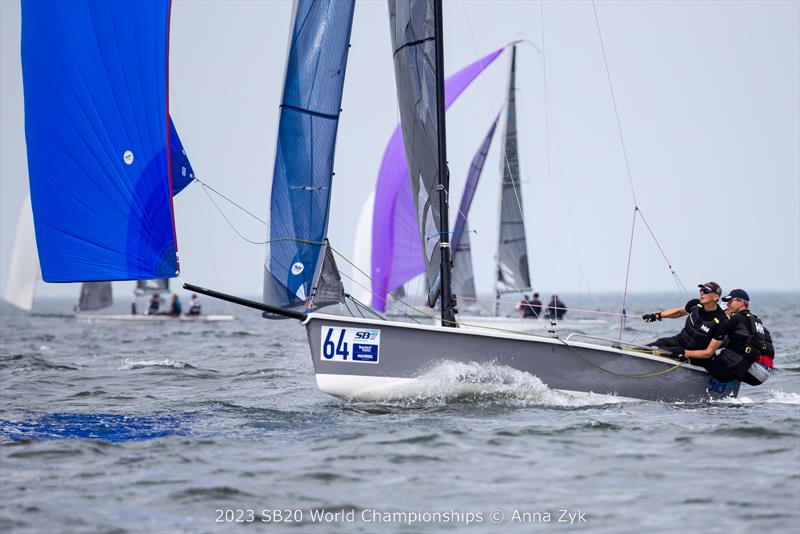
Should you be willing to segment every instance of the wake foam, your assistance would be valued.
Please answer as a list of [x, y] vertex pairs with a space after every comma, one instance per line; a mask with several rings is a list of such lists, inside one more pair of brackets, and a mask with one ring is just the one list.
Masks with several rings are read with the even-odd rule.
[[779, 404], [800, 405], [800, 394], [792, 392], [784, 392], [780, 390], [766, 390], [769, 396], [765, 399], [761, 400], [755, 400], [746, 396], [739, 396], [738, 398], [728, 397], [720, 399], [716, 399], [711, 402], [723, 404]]
[[173, 360], [168, 358], [160, 361], [156, 360], [134, 360], [127, 358], [123, 361], [123, 365], [119, 370], [132, 370], [153, 367], [159, 367], [179, 369], [196, 369], [195, 367], [187, 363], [176, 360]]
[[771, 403], [800, 405], [800, 394], [792, 392], [785, 392], [778, 390], [769, 390], [770, 398], [765, 402]]
[[593, 406], [626, 401], [616, 396], [590, 393], [574, 393], [551, 389], [536, 376], [504, 365], [471, 362], [467, 363], [446, 361], [416, 379], [405, 383], [370, 389], [359, 393], [358, 400], [352, 399], [348, 402], [352, 405], [367, 403], [402, 408], [417, 408], [464, 404], [522, 407], [532, 406], [571, 407]]

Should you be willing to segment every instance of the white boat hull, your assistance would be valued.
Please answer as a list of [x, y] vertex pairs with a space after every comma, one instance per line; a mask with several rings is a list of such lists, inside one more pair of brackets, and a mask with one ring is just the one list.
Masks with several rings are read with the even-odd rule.
[[210, 315], [190, 316], [184, 315], [180, 316], [158, 315], [134, 315], [88, 314], [83, 313], [74, 315], [77, 320], [83, 322], [105, 322], [116, 321], [139, 322], [163, 322], [167, 321], [196, 322], [218, 322], [231, 321], [235, 318], [231, 315]]
[[498, 332], [479, 332], [463, 329], [326, 315], [315, 313], [308, 315], [305, 321], [317, 383], [322, 391], [338, 397], [369, 400], [393, 393], [398, 387], [425, 376], [440, 365], [452, 363], [502, 366], [534, 375], [552, 390], [615, 395], [626, 398], [667, 401], [700, 401], [738, 394], [739, 382], [718, 383], [702, 368], [657, 355], [550, 337]]

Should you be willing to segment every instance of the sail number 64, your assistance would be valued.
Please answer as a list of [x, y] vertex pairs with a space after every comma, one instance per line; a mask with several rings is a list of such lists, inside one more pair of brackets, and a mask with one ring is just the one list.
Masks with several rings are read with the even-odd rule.
[[324, 341], [323, 348], [323, 356], [327, 359], [331, 359], [337, 355], [342, 356], [342, 360], [346, 360], [349, 355], [348, 344], [345, 340], [345, 329], [339, 329], [339, 334], [338, 339], [334, 344], [333, 337], [334, 329], [329, 327]]

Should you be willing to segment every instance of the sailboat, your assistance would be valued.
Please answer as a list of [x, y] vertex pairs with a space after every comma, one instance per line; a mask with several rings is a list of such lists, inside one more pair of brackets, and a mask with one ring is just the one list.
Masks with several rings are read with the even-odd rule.
[[[587, 329], [608, 326], [602, 319], [545, 319], [543, 314], [536, 318], [503, 317], [499, 315], [502, 295], [529, 293], [532, 289], [529, 265], [525, 222], [522, 209], [523, 201], [520, 183], [520, 168], [517, 142], [516, 73], [517, 45], [512, 43], [511, 47], [507, 101], [504, 117], [504, 134], [500, 160], [502, 183], [500, 198], [499, 224], [496, 256], [494, 298], [491, 316], [474, 315], [460, 315], [460, 325], [465, 328], [534, 333], [544, 333], [558, 327], [563, 330]], [[474, 285], [469, 235], [468, 216], [474, 195], [496, 127], [498, 119], [495, 119], [473, 159], [460, 205], [456, 215], [456, 221], [453, 234], [454, 288], [457, 295], [464, 297], [467, 303], [475, 302], [476, 294]]]
[[[148, 288], [154, 279], [159, 290], [169, 290], [164, 280], [178, 273], [178, 261], [171, 199], [194, 180], [194, 173], [167, 107], [169, 0], [143, 4], [88, 2], [25, 2], [22, 6], [22, 57], [30, 194], [20, 215], [6, 300], [30, 311], [37, 279], [49, 282], [83, 282], [76, 317], [80, 320], [176, 320], [168, 316], [86, 314], [81, 312], [106, 308], [112, 304], [111, 280], [136, 280], [140, 288]], [[230, 315], [178, 317], [190, 321], [231, 320]], [[58, 44], [50, 37], [59, 34]]]
[[[3, 295], [5, 301], [25, 311], [32, 312], [37, 283], [41, 278], [41, 273], [36, 245], [32, 210], [30, 196], [26, 195], [21, 206], [18, 218], [9, 269], [9, 276]], [[107, 282], [89, 282], [82, 284], [76, 311], [86, 311], [102, 309], [112, 305], [111, 283]]]
[[[601, 340], [585, 337], [551, 338], [511, 333], [477, 332], [457, 327], [451, 290], [446, 151], [441, 0], [389, 0], [390, 23], [400, 115], [420, 239], [424, 244], [426, 276], [430, 287], [440, 282], [441, 325], [425, 325], [321, 313], [315, 305], [315, 296], [322, 286], [339, 285], [326, 236], [334, 147], [352, 16], [352, 2], [296, 2], [293, 17], [271, 197], [270, 240], [272, 247], [265, 268], [264, 302], [256, 302], [189, 284], [185, 288], [264, 311], [266, 315], [297, 319], [305, 327], [317, 384], [322, 391], [341, 398], [378, 399], [420, 379], [440, 365], [450, 362], [505, 366], [533, 374], [553, 389], [587, 393], [610, 394], [638, 399], [672, 401], [699, 401], [738, 393], [739, 382], [719, 384], [701, 368], [680, 362], [652, 350], [618, 344], [603, 345]], [[308, 76], [309, 64], [323, 77]], [[277, 256], [275, 244], [287, 245]]]
[[[535, 375], [551, 388], [653, 400], [701, 400], [738, 393], [739, 382], [719, 384], [701, 368], [676, 361], [658, 353], [632, 350], [620, 344], [605, 347], [593, 339], [539, 337], [520, 334], [477, 332], [457, 327], [451, 288], [450, 255], [441, 0], [391, 0], [388, 5], [403, 136], [428, 287], [438, 287], [442, 325], [424, 325], [321, 313], [322, 306], [342, 301], [345, 294], [327, 234], [335, 145], [353, 14], [353, 1], [299, 1], [294, 6], [270, 202], [270, 233], [265, 264], [263, 302], [257, 302], [184, 283], [186, 289], [261, 310], [268, 317], [296, 318], [305, 327], [317, 383], [322, 391], [340, 397], [369, 399], [424, 377], [432, 368], [452, 362], [506, 366]], [[141, 3], [61, 3], [28, 2], [22, 5], [22, 48], [26, 133], [31, 197], [42, 278], [49, 282], [136, 280], [175, 277], [179, 268], [172, 201], [175, 178], [170, 162], [171, 135], [167, 102], [169, 1]], [[49, 46], [51, 35], [60, 35], [58, 46]]]

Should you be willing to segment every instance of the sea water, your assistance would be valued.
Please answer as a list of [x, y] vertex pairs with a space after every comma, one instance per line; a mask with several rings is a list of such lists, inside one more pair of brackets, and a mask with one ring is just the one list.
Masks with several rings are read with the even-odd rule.
[[[271, 532], [553, 532], [799, 532], [800, 519], [800, 297], [795, 293], [764, 293], [752, 306], [771, 331], [777, 348], [776, 371], [763, 387], [742, 386], [739, 398], [707, 403], [630, 402], [610, 396], [570, 394], [551, 390], [535, 376], [501, 366], [443, 363], [414, 384], [390, 390], [373, 402], [340, 401], [317, 390], [304, 329], [294, 321], [267, 321], [254, 311], [207, 301], [206, 312], [234, 313], [238, 319], [229, 323], [149, 322], [81, 322], [64, 315], [73, 304], [65, 300], [42, 300], [32, 316], [3, 305], [0, 317], [0, 532], [238, 532], [248, 527]], [[644, 342], [680, 330], [682, 320], [644, 325], [635, 315], [682, 304], [674, 295], [642, 295], [631, 298], [624, 338]], [[616, 309], [620, 298], [572, 296], [567, 303], [582, 308]], [[620, 323], [610, 319], [608, 325], [587, 333], [617, 337]]]

